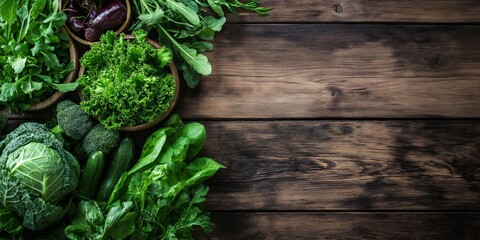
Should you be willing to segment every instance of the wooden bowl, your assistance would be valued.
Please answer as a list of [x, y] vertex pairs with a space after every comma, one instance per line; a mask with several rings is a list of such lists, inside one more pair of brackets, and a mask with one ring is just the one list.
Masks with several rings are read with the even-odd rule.
[[[79, 63], [77, 48], [75, 44], [72, 40], [73, 39], [69, 38], [69, 45], [70, 61], [73, 62], [73, 70], [68, 74], [63, 83], [70, 83], [75, 81], [78, 73], [80, 64]], [[34, 104], [26, 111], [39, 111], [44, 110], [50, 107], [55, 104], [63, 97], [64, 93], [58, 91], [51, 96], [43, 101], [36, 104]]]
[[[127, 13], [126, 14], [126, 19], [124, 23], [115, 31], [117, 35], [124, 31], [130, 24], [132, 19], [132, 14], [130, 2], [129, 0], [124, 0]], [[94, 43], [99, 43], [99, 41], [93, 42], [87, 40], [82, 37], [84, 36], [79, 36], [74, 32], [70, 30], [67, 23], [66, 22], [64, 26], [69, 36], [70, 36], [78, 42], [84, 45], [91, 45]], [[63, 11], [64, 0], [59, 0], [59, 11]]]
[[[160, 123], [168, 117], [172, 112], [174, 108], [178, 101], [180, 92], [180, 80], [178, 71], [175, 64], [173, 59], [169, 66], [172, 74], [175, 80], [175, 89], [174, 98], [172, 102], [167, 111], [158, 117], [154, 121], [134, 126], [125, 126], [120, 128], [120, 131], [131, 132], [135, 132], [144, 130], [152, 127]], [[148, 38], [147, 38], [146, 42], [158, 49], [162, 47], [160, 44]], [[80, 66], [79, 75], [80, 76], [84, 75], [86, 70], [84, 66]], [[126, 34], [125, 39], [131, 40], [135, 39], [135, 36], [130, 34]], [[79, 87], [78, 93], [81, 101], [83, 102], [84, 98]]]

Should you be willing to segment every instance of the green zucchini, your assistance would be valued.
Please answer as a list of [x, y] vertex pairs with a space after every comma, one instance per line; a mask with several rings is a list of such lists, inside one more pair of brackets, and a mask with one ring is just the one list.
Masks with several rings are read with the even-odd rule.
[[115, 186], [121, 177], [123, 173], [130, 169], [134, 159], [134, 150], [135, 148], [133, 140], [129, 137], [124, 137], [121, 141], [118, 147], [114, 150], [113, 155], [111, 161], [111, 165], [105, 178], [99, 190], [97, 195], [97, 199], [101, 201], [107, 201]]
[[101, 180], [105, 164], [105, 156], [102, 151], [97, 151], [92, 154], [88, 159], [84, 170], [82, 175], [80, 179], [79, 186], [78, 188], [81, 194], [89, 198], [93, 198], [97, 192], [97, 188]]

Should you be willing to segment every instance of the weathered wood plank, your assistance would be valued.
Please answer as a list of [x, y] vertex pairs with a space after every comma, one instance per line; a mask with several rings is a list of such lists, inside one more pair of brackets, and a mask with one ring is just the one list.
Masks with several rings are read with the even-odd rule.
[[473, 0], [428, 0], [420, 2], [412, 0], [334, 0], [261, 0], [263, 6], [274, 8], [267, 17], [258, 16], [252, 13], [243, 13], [238, 16], [228, 16], [228, 22], [339, 22], [480, 22], [480, 2]]
[[186, 118], [303, 118], [348, 117], [354, 118], [377, 117], [407, 118], [412, 117], [480, 117], [480, 45], [478, 41], [480, 26], [449, 26], [341, 25], [291, 24], [287, 25], [257, 24], [227, 25], [217, 39], [214, 51], [209, 54], [214, 70], [213, 76], [204, 79], [197, 89], [184, 91], [177, 110]]
[[480, 239], [480, 214], [476, 213], [399, 213], [393, 212], [391, 213], [214, 213], [212, 217], [216, 225], [216, 229], [212, 236], [204, 239], [228, 239], [243, 240], [260, 239], [264, 240], [299, 239], [323, 239], [380, 240], [402, 240], [421, 239], [450, 240], [454, 239], [473, 240]]
[[210, 156], [226, 166], [208, 183], [211, 189], [207, 199], [207, 208], [211, 210], [289, 210], [293, 211], [334, 210], [480, 210], [480, 122], [412, 121], [276, 121], [221, 122], [206, 122], [208, 138], [202, 155]]

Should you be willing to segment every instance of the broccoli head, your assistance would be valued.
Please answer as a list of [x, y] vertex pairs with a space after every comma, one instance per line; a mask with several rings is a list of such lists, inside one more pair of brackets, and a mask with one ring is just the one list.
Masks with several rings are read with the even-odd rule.
[[62, 111], [71, 106], [76, 105], [77, 105], [77, 104], [70, 100], [65, 100], [60, 102], [59, 102], [56, 107], [55, 109], [57, 113]]
[[98, 124], [92, 128], [81, 142], [75, 149], [76, 153], [80, 158], [85, 159], [96, 151], [100, 151], [107, 155], [119, 142], [120, 140], [120, 132], [116, 130], [106, 129], [102, 124]]
[[52, 129], [52, 132], [57, 133], [62, 133], [71, 138], [75, 140], [80, 140], [85, 137], [94, 125], [94, 123], [91, 118], [79, 105], [72, 102], [68, 100], [60, 102], [57, 106], [57, 119], [58, 125]]

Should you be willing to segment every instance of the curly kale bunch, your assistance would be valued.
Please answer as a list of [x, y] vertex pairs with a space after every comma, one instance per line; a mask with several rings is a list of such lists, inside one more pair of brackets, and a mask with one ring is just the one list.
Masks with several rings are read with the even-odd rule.
[[153, 121], [168, 110], [173, 101], [175, 93], [175, 80], [171, 73], [166, 68], [172, 60], [172, 54], [170, 50], [164, 47], [157, 49], [146, 42], [146, 33], [142, 31], [134, 32], [136, 40], [127, 40], [123, 34], [117, 39], [115, 33], [110, 31], [103, 35], [101, 39], [101, 44], [94, 44], [91, 49], [80, 59], [81, 63], [86, 69], [86, 74], [78, 79], [84, 99], [81, 103], [81, 107], [89, 114], [97, 117], [101, 124], [110, 129], [117, 129], [123, 126], [133, 126]]

